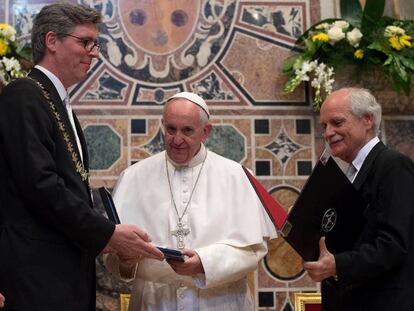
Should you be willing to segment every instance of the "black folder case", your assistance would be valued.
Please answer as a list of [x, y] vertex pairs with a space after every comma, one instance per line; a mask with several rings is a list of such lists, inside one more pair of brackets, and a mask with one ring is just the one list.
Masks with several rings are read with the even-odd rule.
[[326, 242], [328, 250], [334, 254], [347, 250], [351, 250], [362, 230], [364, 223], [363, 211], [367, 205], [362, 197], [338, 166], [334, 159], [330, 157], [320, 160], [313, 170], [311, 175], [308, 179], [286, 220], [281, 230], [281, 234], [284, 238], [298, 253], [306, 261], [313, 261], [318, 259], [319, 255], [319, 240], [322, 236], [326, 236]]
[[120, 220], [118, 215], [111, 195], [109, 191], [104, 187], [101, 187], [98, 189], [108, 218], [109, 219], [116, 224], [120, 224]]

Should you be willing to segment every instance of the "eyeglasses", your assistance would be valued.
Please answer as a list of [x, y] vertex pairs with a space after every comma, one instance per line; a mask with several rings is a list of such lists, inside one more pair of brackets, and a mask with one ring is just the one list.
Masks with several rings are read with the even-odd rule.
[[87, 52], [92, 52], [95, 47], [97, 52], [99, 52], [100, 48], [100, 46], [96, 41], [85, 38], [78, 37], [70, 34], [60, 33], [58, 33], [58, 35], [65, 36], [73, 37], [73, 38], [77, 39], [81, 42], [82, 42], [84, 47]]

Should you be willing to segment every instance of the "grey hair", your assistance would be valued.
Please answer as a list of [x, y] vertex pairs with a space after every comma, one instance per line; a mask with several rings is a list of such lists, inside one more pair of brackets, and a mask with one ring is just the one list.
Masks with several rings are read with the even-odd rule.
[[33, 60], [35, 64], [39, 63], [43, 58], [45, 53], [45, 37], [48, 32], [54, 32], [58, 34], [68, 34], [72, 32], [74, 27], [78, 25], [91, 24], [98, 25], [101, 21], [101, 16], [99, 12], [89, 7], [67, 3], [55, 3], [50, 5], [44, 6], [34, 19], [31, 36], [32, 46]]
[[380, 128], [381, 121], [382, 115], [382, 110], [381, 106], [377, 101], [373, 95], [369, 90], [362, 88], [344, 88], [348, 91], [348, 95], [350, 106], [351, 112], [360, 119], [366, 115], [373, 115], [373, 120], [374, 134], [378, 135]]
[[200, 114], [200, 119], [203, 126], [205, 126], [209, 121], [209, 117], [205, 110], [201, 109], [203, 108], [196, 106], [199, 108]]
[[[202, 124], [202, 126], [205, 126], [209, 121], [209, 117], [205, 110], [200, 107], [196, 104], [194, 102], [194, 104], [197, 108], [199, 111], [200, 116], [200, 120]], [[182, 98], [173, 98], [165, 103], [163, 110], [163, 117], [165, 114], [166, 108], [168, 104], [174, 101], [175, 100], [180, 99]]]

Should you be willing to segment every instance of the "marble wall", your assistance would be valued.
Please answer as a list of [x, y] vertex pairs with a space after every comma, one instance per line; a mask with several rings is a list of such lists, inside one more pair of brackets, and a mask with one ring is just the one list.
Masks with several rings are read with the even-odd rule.
[[[317, 115], [312, 111], [308, 87], [301, 87], [294, 94], [282, 95], [282, 88], [286, 79], [281, 72], [281, 65], [284, 59], [293, 53], [292, 48], [296, 39], [307, 28], [321, 18], [337, 14], [339, 4], [334, 0], [249, 1], [221, 0], [130, 1], [124, 0], [84, 0], [84, 4], [95, 7], [104, 17], [100, 38], [101, 56], [93, 65], [87, 79], [71, 89], [70, 94], [86, 135], [91, 161], [92, 186], [96, 188], [100, 186], [113, 187], [121, 171], [130, 165], [163, 149], [160, 121], [164, 100], [174, 93], [186, 90], [196, 92], [205, 98], [210, 108], [214, 130], [208, 141], [208, 148], [251, 168], [272, 195], [286, 208], [292, 205], [321, 153], [323, 143]], [[270, 242], [269, 253], [250, 278], [255, 290], [256, 308], [260, 310], [293, 311], [293, 291], [319, 291], [319, 285], [311, 281], [301, 267], [301, 259], [281, 238]], [[388, 145], [405, 153], [414, 159], [414, 122], [412, 97], [397, 97], [383, 80], [373, 77], [370, 84], [384, 104], [385, 114], [381, 136]], [[54, 0], [1, 0], [0, 5], [0, 20], [13, 24], [21, 34], [21, 40], [29, 40], [32, 19], [42, 6]], [[119, 294], [129, 292], [129, 284], [114, 279], [102, 267], [102, 260], [98, 257], [98, 310], [119, 310]], [[350, 80], [342, 77], [338, 85], [348, 84]], [[387, 10], [393, 10], [392, 1], [387, 1]]]

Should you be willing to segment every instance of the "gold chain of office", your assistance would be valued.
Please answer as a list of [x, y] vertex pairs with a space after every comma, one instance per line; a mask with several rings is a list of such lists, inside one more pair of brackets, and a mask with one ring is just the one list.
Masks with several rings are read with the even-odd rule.
[[41, 89], [44, 95], [55, 118], [64, 140], [68, 151], [71, 156], [72, 161], [75, 167], [76, 171], [80, 176], [83, 182], [89, 185], [89, 174], [88, 170], [84, 167], [83, 163], [79, 159], [78, 155], [75, 150], [74, 146], [70, 139], [70, 137], [62, 120], [61, 121], [61, 116], [57, 110], [55, 105], [51, 99], [50, 94], [40, 82], [30, 77], [27, 77], [36, 83]]

